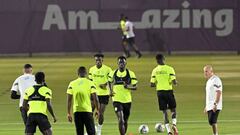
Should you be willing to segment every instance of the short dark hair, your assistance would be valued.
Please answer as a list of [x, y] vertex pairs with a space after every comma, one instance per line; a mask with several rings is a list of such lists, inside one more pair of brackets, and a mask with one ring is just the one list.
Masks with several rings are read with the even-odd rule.
[[160, 54], [157, 54], [156, 57], [157, 60], [164, 60], [165, 58], [164, 59], [164, 55]]
[[129, 20], [129, 17], [125, 16], [125, 19], [128, 20]]
[[100, 57], [104, 58], [104, 55], [100, 53], [96, 54], [95, 53], [94, 57]]
[[27, 69], [32, 68], [32, 65], [30, 64], [25, 64], [24, 67], [24, 69]]
[[120, 56], [119, 55], [118, 60], [127, 60], [125, 56]]
[[86, 74], [87, 71], [85, 67], [84, 66], [80, 66], [78, 69], [78, 75], [81, 75], [79, 74], [85, 72]]
[[37, 72], [35, 75], [35, 79], [38, 84], [41, 83], [43, 83], [45, 80], [45, 76], [44, 72]]

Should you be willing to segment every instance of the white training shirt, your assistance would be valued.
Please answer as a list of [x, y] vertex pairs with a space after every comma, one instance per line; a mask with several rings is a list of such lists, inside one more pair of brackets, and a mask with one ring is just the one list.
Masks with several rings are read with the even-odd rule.
[[128, 31], [125, 32], [127, 32], [127, 33], [126, 37], [129, 38], [135, 37], [135, 35], [133, 31], [133, 23], [129, 21], [126, 21], [125, 28], [126, 26], [126, 30], [128, 29]]
[[30, 87], [31, 87], [36, 84], [34, 75], [30, 74], [25, 74], [20, 76], [14, 81], [14, 82], [12, 86], [11, 91], [15, 91], [19, 93], [20, 95], [19, 107], [22, 107], [24, 98], [25, 90]]
[[[215, 100], [216, 98], [216, 91], [218, 91], [218, 90], [222, 92], [223, 88], [221, 80], [218, 76], [214, 75], [210, 78], [209, 78], [206, 84], [206, 110], [209, 111], [213, 109]], [[217, 110], [222, 110], [222, 93], [219, 101], [217, 105]]]

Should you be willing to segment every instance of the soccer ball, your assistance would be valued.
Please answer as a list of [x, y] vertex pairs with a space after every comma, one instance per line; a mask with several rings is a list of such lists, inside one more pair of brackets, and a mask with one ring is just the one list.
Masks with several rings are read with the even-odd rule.
[[144, 125], [140, 125], [139, 129], [138, 129], [140, 134], [145, 134], [149, 132], [149, 130], [148, 126], [143, 124]]
[[160, 132], [160, 133], [164, 132], [165, 128], [165, 126], [161, 123], [157, 123], [155, 126], [155, 128], [156, 132]]

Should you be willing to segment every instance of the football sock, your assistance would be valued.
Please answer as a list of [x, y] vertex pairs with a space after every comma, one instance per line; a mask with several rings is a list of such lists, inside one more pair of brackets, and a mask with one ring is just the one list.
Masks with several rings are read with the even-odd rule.
[[166, 124], [165, 125], [167, 132], [167, 133], [171, 132], [171, 130], [169, 124], [170, 123]]
[[177, 119], [175, 118], [172, 119], [172, 123], [175, 127], [177, 124]]

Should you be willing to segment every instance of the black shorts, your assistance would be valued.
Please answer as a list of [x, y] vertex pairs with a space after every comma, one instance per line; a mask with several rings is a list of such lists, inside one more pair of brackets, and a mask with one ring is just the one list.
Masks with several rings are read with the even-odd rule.
[[208, 114], [208, 121], [210, 125], [216, 124], [217, 122], [218, 117], [220, 110], [218, 110], [215, 112], [214, 112], [211, 110], [207, 112]]
[[26, 127], [25, 132], [26, 133], [35, 133], [36, 131], [36, 127], [38, 126], [41, 131], [43, 131], [47, 130], [51, 128], [51, 126], [46, 115], [39, 113], [30, 113], [27, 119]]
[[74, 115], [74, 120], [76, 129], [77, 135], [84, 135], [84, 127], [85, 125], [88, 135], [95, 135], [95, 130], [93, 117], [93, 113], [85, 112], [75, 112]]
[[160, 110], [175, 109], [176, 107], [176, 102], [173, 92], [173, 90], [163, 91], [165, 90], [161, 90], [157, 92], [158, 100], [159, 104], [159, 108]]
[[135, 37], [130, 37], [132, 38], [128, 38], [127, 40], [130, 46], [131, 45], [135, 44]]
[[127, 121], [130, 115], [131, 105], [131, 103], [127, 103], [113, 102], [114, 110], [116, 113], [120, 111], [122, 111], [124, 116], [124, 120]]
[[101, 104], [105, 104], [106, 106], [109, 102], [109, 96], [107, 95], [103, 96], [98, 96], [99, 102]]
[[127, 42], [127, 38], [126, 35], [123, 35], [122, 37], [122, 41], [125, 42]]

